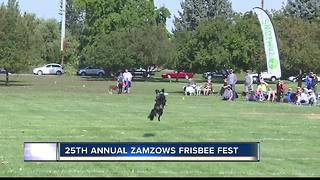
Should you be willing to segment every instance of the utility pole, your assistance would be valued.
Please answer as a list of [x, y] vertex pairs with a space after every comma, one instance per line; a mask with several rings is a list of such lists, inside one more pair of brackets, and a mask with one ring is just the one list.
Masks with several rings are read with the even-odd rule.
[[[258, 78], [257, 83], [260, 84], [261, 83], [260, 79], [261, 81], [261, 71], [259, 68], [258, 74]], [[264, 0], [261, 0], [261, 8], [264, 9]], [[262, 50], [260, 50], [260, 55], [261, 53], [260, 58], [260, 63], [262, 60]]]
[[62, 6], [61, 13], [62, 17], [61, 26], [61, 64], [63, 67], [64, 63], [65, 47], [65, 29], [66, 13], [66, 0], [62, 0]]

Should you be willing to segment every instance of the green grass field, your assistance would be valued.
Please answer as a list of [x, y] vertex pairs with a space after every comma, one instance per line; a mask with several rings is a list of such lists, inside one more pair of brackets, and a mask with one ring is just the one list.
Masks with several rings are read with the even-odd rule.
[[[33, 176], [102, 177], [145, 177], [149, 176], [174, 177], [200, 177], [235, 176], [239, 177], [250, 176], [320, 176], [320, 107], [300, 107], [288, 104], [268, 103], [252, 103], [244, 101], [242, 97], [234, 102], [223, 102], [218, 95], [212, 95], [208, 97], [187, 97], [183, 100], [183, 96], [180, 92], [184, 83], [154, 82], [133, 82], [132, 94], [124, 95], [107, 94], [108, 86], [115, 82], [64, 76], [59, 77], [49, 76], [27, 76], [17, 75], [11, 77], [11, 86], [0, 85], [0, 176], [7, 176], [28, 177]], [[32, 163], [23, 161], [23, 143], [31, 141], [40, 142], [220, 142], [224, 141], [229, 142], [260, 142], [261, 160], [260, 162], [158, 162], [90, 162], [68, 163]], [[163, 118], [161, 122], [148, 120], [147, 116], [154, 103], [154, 92], [155, 88], [165, 88], [168, 93], [167, 104]], [[4, 84], [5, 76], [0, 76], [0, 84]], [[220, 84], [214, 84], [215, 91], [220, 88]], [[243, 85], [238, 85], [239, 91], [242, 90]]]

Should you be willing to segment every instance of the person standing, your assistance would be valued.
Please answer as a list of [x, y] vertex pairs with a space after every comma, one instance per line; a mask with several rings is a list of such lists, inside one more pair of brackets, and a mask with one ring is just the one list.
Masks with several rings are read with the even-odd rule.
[[245, 89], [246, 96], [247, 95], [249, 95], [247, 94], [253, 90], [252, 83], [253, 85], [253, 80], [250, 74], [249, 75], [249, 71], [247, 71], [246, 74], [244, 83]]
[[306, 77], [305, 81], [307, 89], [309, 90], [312, 89], [313, 78], [313, 74], [311, 71]]
[[317, 76], [318, 75], [314, 73], [313, 75], [312, 84], [312, 89], [314, 94], [316, 98], [317, 100], [318, 98], [317, 85], [319, 80]]
[[232, 86], [231, 87], [231, 89], [233, 93], [232, 92], [233, 97], [232, 95], [232, 100], [233, 100], [235, 99], [237, 95], [236, 94], [236, 88], [235, 86], [237, 81], [237, 77], [235, 73], [234, 75], [234, 71], [235, 70], [231, 69], [229, 70], [229, 74], [227, 78], [228, 85]]
[[130, 87], [131, 89], [133, 75], [127, 70], [129, 69], [125, 69], [125, 72], [123, 74], [124, 79], [125, 79], [126, 83], [127, 87], [126, 85], [125, 93], [130, 93]]
[[122, 94], [123, 88], [124, 78], [122, 72], [120, 72], [119, 76], [117, 78], [117, 84], [118, 90], [118, 94]]
[[279, 80], [276, 86], [276, 95], [277, 97], [276, 101], [279, 102], [280, 102], [283, 96], [285, 90], [284, 83], [283, 81]]

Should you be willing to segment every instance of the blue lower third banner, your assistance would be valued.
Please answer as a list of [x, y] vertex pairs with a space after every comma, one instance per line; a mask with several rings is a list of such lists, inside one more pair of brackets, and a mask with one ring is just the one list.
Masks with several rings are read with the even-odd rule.
[[258, 142], [240, 143], [194, 143], [178, 143], [176, 142], [164, 143], [145, 142], [137, 143], [70, 143], [62, 142], [64, 143], [25, 143], [25, 161], [128, 161], [189, 161], [243, 161], [256, 162], [260, 160], [260, 147]]
[[259, 143], [59, 143], [59, 157], [58, 161], [259, 161]]

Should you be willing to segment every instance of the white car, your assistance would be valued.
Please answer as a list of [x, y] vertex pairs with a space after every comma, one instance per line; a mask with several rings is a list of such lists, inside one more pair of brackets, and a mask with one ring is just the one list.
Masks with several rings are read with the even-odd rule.
[[[262, 72], [261, 74], [261, 78], [263, 78], [265, 80], [269, 80], [273, 82], [277, 81], [276, 80], [281, 78], [282, 77], [277, 77], [277, 76], [273, 74], [269, 74], [268, 72]], [[258, 74], [251, 74], [252, 77], [254, 81], [257, 81], [258, 79]]]
[[47, 64], [42, 67], [37, 68], [33, 69], [33, 74], [40, 75], [59, 75], [64, 74], [64, 70], [62, 66], [60, 64], [50, 63], [52, 64]]
[[292, 82], [296, 82], [297, 77], [295, 76], [291, 76], [287, 79]]

